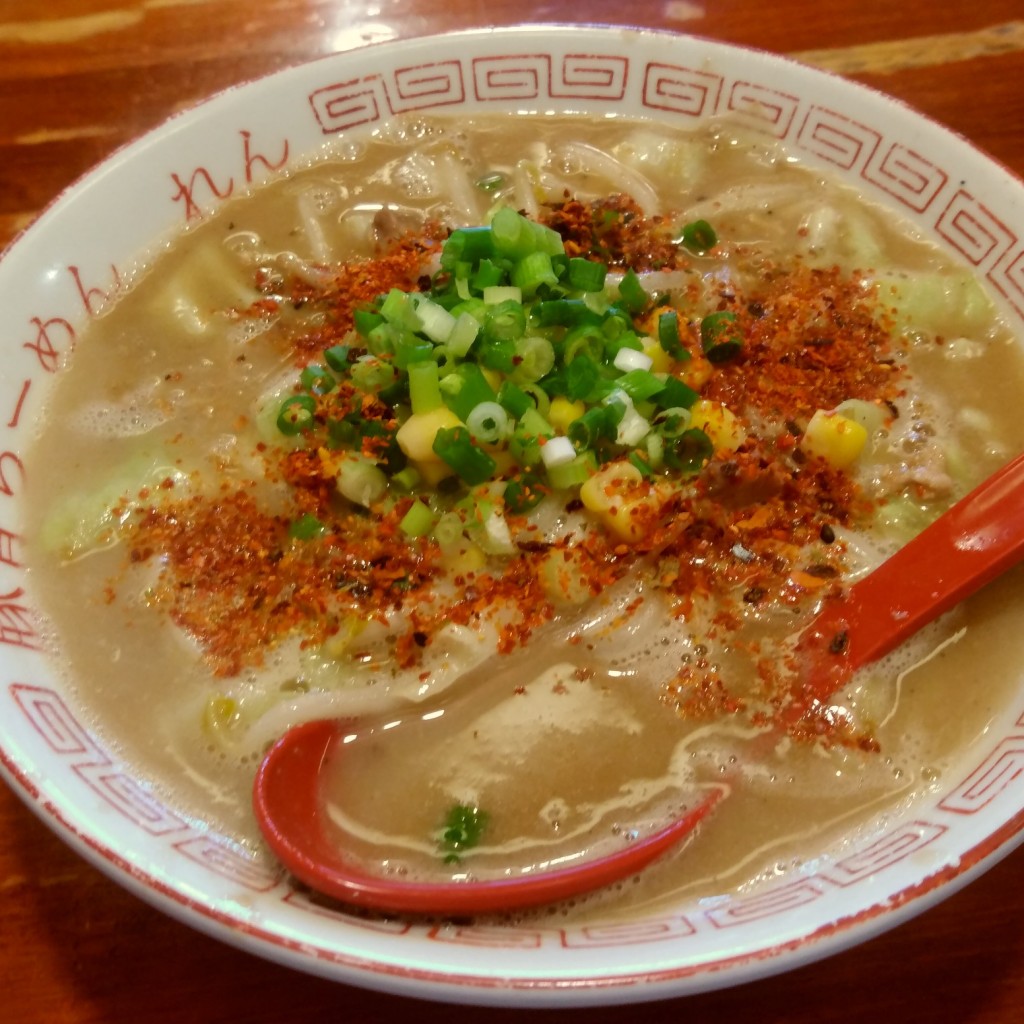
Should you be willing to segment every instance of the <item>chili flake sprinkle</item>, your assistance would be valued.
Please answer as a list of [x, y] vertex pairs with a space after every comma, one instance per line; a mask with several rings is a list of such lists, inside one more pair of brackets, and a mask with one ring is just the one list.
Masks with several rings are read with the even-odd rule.
[[[734, 714], [779, 703], [786, 684], [743, 631], [766, 608], [802, 610], [841, 586], [845, 549], [835, 529], [865, 521], [873, 512], [850, 473], [800, 446], [814, 413], [857, 398], [892, 411], [903, 396], [905, 371], [892, 350], [892, 328], [864, 281], [836, 270], [777, 263], [715, 239], [711, 258], [747, 268], [742, 288], [732, 279], [701, 280], [693, 253], [673, 237], [670, 218], [646, 218], [628, 196], [587, 203], [568, 196], [543, 211], [542, 224], [522, 229], [506, 217], [501, 229], [541, 232], [529, 270], [512, 270], [516, 290], [538, 292], [537, 305], [466, 303], [468, 265], [485, 288], [509, 274], [483, 234], [461, 233], [454, 261], [438, 228], [396, 242], [375, 257], [325, 269], [321, 286], [304, 279], [275, 284], [245, 315], [264, 316], [273, 304], [290, 311], [270, 333], [310, 382], [296, 388], [297, 413], [281, 427], [297, 440], [293, 447], [257, 444], [268, 478], [203, 498], [152, 493], [127, 526], [129, 559], [162, 562], [150, 600], [197, 640], [216, 674], [234, 675], [289, 638], [320, 646], [350, 620], [398, 622], [392, 645], [397, 665], [415, 667], [445, 625], [495, 623], [499, 653], [519, 648], [540, 627], [634, 572], [650, 581], [680, 620], [713, 605], [708, 635], [725, 636], [755, 664], [760, 692], [735, 693], [724, 670], [704, 657], [683, 666], [661, 695], [680, 715]], [[614, 325], [578, 299], [558, 297], [559, 274], [593, 278], [593, 267], [571, 268], [574, 259], [626, 270]], [[554, 501], [578, 527], [553, 538], [541, 531], [532, 511]], [[633, 271], [679, 272], [684, 282], [667, 297], [647, 293]], [[533, 316], [541, 341], [521, 342], [512, 329]], [[272, 511], [261, 497], [269, 481], [277, 495]], [[661, 349], [648, 355], [664, 311]], [[407, 368], [417, 361], [429, 371], [414, 378]], [[588, 490], [611, 467], [619, 474]]]

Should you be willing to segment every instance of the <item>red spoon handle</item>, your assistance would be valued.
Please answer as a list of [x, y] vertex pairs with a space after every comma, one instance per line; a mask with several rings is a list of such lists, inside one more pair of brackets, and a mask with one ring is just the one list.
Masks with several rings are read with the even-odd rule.
[[1024, 558], [1024, 454], [1020, 455], [976, 488], [869, 575], [851, 586], [843, 596], [828, 602], [806, 632], [797, 650], [801, 663], [802, 686], [798, 704], [804, 710], [814, 702], [827, 700], [857, 669], [889, 653], [910, 636]]
[[415, 882], [365, 873], [347, 857], [328, 827], [321, 795], [321, 767], [343, 731], [341, 722], [315, 721], [288, 731], [261, 762], [254, 786], [254, 809], [266, 842], [292, 875], [316, 890], [347, 903], [385, 911], [467, 915], [523, 908], [573, 897], [630, 876], [689, 834], [721, 798], [721, 790], [712, 790], [701, 803], [654, 834], [632, 842], [613, 853], [560, 869], [491, 880], [458, 882]]

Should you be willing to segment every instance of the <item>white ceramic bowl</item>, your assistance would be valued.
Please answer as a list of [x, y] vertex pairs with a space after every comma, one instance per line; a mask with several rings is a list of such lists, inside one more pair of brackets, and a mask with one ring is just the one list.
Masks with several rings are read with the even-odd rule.
[[61, 354], [117, 287], [119, 271], [147, 248], [220, 202], [348, 132], [405, 112], [581, 111], [646, 117], [686, 127], [709, 115], [729, 115], [893, 208], [978, 271], [1024, 337], [1024, 185], [964, 141], [881, 94], [779, 58], [693, 38], [636, 30], [546, 26], [478, 32], [388, 44], [329, 57], [226, 92], [120, 151], [58, 199], [0, 260], [0, 302], [5, 328], [0, 401], [0, 759], [6, 779], [43, 820], [96, 865], [159, 908], [230, 943], [298, 968], [359, 985], [429, 998], [512, 1005], [597, 1004], [661, 998], [737, 983], [804, 963], [865, 939], [944, 898], [1010, 850], [1024, 835], [1024, 669], [1016, 700], [994, 723], [985, 741], [946, 787], [860, 846], [814, 864], [751, 896], [673, 906], [658, 915], [615, 925], [491, 927], [372, 922], [315, 906], [288, 884], [267, 859], [255, 858], [210, 828], [169, 808], [84, 726], [79, 702], [38, 649], [20, 550], [24, 450]]

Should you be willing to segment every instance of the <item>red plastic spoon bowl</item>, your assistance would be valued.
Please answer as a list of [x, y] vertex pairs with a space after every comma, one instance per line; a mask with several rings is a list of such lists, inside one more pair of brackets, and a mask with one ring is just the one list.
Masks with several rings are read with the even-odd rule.
[[860, 668], [888, 654], [916, 632], [1024, 558], [1024, 454], [1020, 455], [976, 488], [874, 571], [850, 587], [842, 596], [828, 601], [804, 634], [796, 649], [800, 684], [788, 717], [793, 720], [826, 701]]
[[254, 805], [259, 825], [270, 848], [294, 876], [316, 890], [346, 903], [385, 911], [456, 915], [469, 915], [526, 908], [573, 897], [633, 875], [692, 831], [720, 799], [721, 790], [711, 791], [700, 804], [652, 835], [629, 843], [613, 853], [554, 870], [480, 881], [411, 882], [366, 873], [352, 863], [326, 825], [320, 779], [322, 764], [345, 734], [351, 731], [351, 722], [315, 721], [291, 729], [273, 746], [259, 767], [254, 785]]

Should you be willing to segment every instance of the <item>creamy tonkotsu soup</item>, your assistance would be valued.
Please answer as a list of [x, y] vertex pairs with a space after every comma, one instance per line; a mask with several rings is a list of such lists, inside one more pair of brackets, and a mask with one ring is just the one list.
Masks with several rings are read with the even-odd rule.
[[743, 891], [874, 828], [944, 779], [998, 713], [1020, 670], [1006, 645], [1020, 608], [1019, 575], [1002, 580], [825, 701], [797, 709], [793, 646], [812, 614], [1024, 447], [1021, 351], [976, 279], [898, 221], [769, 144], [717, 124], [690, 135], [623, 120], [483, 118], [396, 122], [228, 205], [150, 262], [128, 293], [92, 325], [57, 382], [29, 470], [38, 525], [31, 539], [31, 574], [60, 658], [103, 734], [176, 806], [249, 844], [260, 842], [248, 800], [254, 769], [269, 743], [296, 722], [324, 717], [350, 719], [352, 736], [327, 774], [324, 799], [331, 826], [371, 869], [404, 877], [495, 877], [615, 848], [719, 791], [726, 795], [692, 840], [634, 880], [570, 911], [609, 915], [675, 898]]

